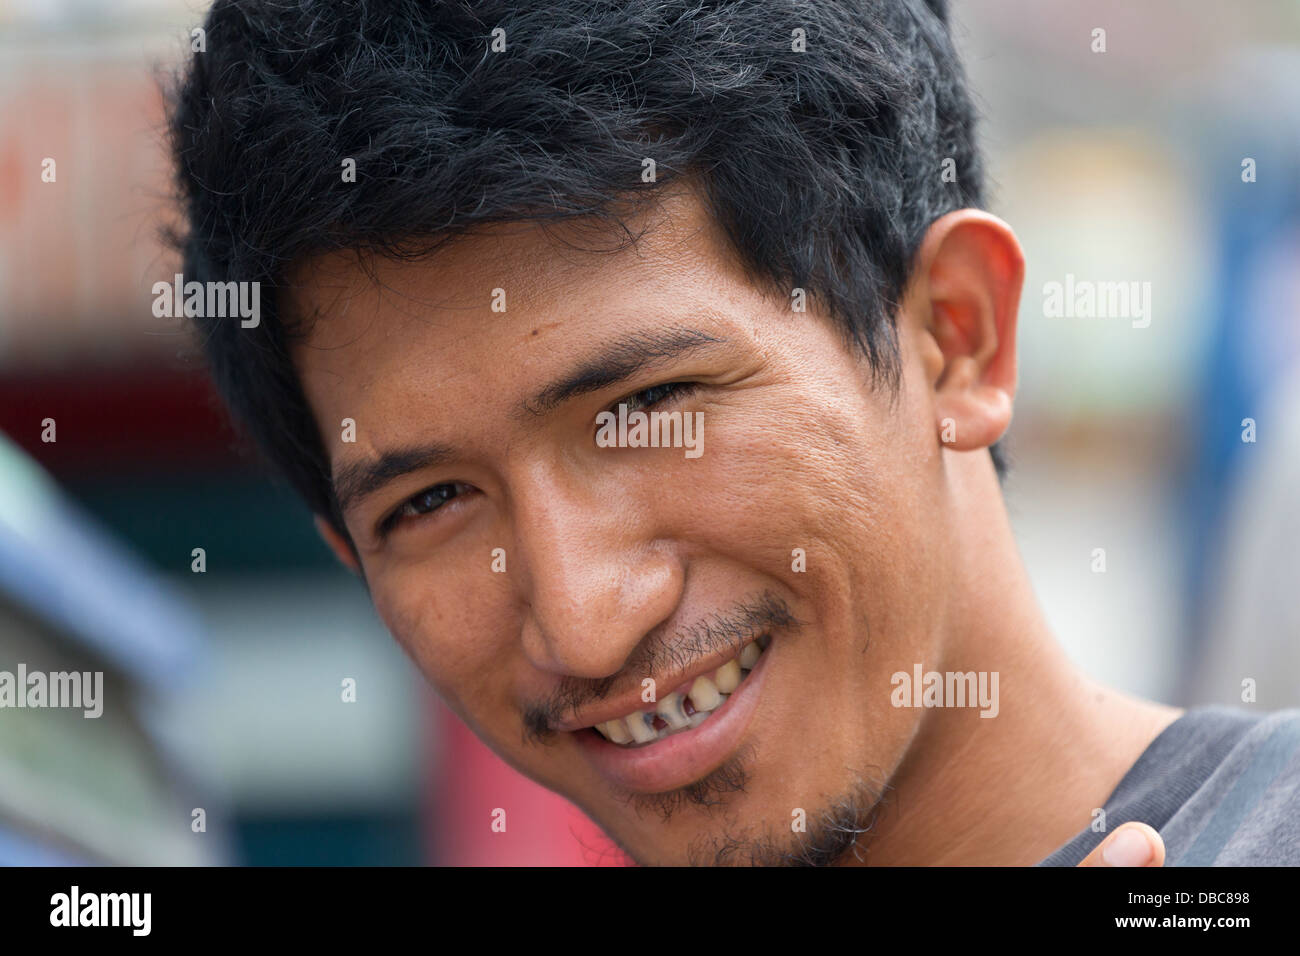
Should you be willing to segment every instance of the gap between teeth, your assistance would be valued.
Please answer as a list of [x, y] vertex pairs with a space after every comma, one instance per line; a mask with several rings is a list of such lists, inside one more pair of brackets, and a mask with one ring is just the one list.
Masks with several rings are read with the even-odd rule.
[[[703, 723], [735, 690], [756, 664], [771, 639], [765, 636], [746, 645], [738, 656], [720, 667], [712, 674], [696, 678], [683, 693], [680, 689], [658, 700], [654, 710], [640, 711], [596, 725], [594, 729], [608, 740], [621, 745], [645, 744], [684, 730], [692, 729]], [[693, 712], [687, 713], [688, 705]]]

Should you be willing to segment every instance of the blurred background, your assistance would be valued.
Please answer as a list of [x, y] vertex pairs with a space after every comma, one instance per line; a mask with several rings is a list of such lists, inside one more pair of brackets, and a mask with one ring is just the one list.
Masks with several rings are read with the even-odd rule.
[[[435, 700], [374, 616], [363, 589], [325, 551], [302, 504], [241, 454], [178, 322], [153, 317], [151, 285], [176, 271], [156, 235], [170, 215], [159, 84], [187, 48], [204, 4], [169, 0], [0, 0], [0, 670], [103, 670], [107, 698], [131, 702], [88, 721], [77, 711], [0, 711], [0, 863], [363, 864], [619, 864], [611, 844], [572, 807], [509, 771]], [[954, 26], [983, 116], [993, 210], [1017, 229], [1030, 265], [1020, 313], [1020, 381], [1006, 500], [1048, 617], [1071, 655], [1093, 676], [1127, 691], [1174, 704], [1224, 703], [1270, 710], [1300, 704], [1300, 611], [1294, 597], [1300, 524], [1300, 6], [1286, 2], [953, 0]], [[1073, 282], [1150, 282], [1150, 319], [1057, 317], [1045, 305], [1045, 284]], [[475, 825], [506, 807], [508, 834]], [[355, 703], [341, 700], [346, 680], [355, 681]]]

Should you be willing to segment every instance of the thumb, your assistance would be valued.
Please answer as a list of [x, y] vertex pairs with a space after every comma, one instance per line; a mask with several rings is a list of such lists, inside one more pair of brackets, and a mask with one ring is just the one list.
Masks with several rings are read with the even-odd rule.
[[1160, 867], [1164, 865], [1165, 853], [1164, 843], [1158, 832], [1146, 823], [1130, 822], [1119, 827], [1096, 847], [1078, 866], [1083, 867]]

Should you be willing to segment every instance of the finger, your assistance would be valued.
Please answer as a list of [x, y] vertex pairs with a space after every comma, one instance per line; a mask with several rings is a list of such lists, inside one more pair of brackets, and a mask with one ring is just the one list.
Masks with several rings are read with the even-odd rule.
[[1130, 822], [1119, 827], [1096, 847], [1078, 866], [1085, 867], [1160, 867], [1164, 865], [1165, 847], [1160, 834], [1146, 823]]

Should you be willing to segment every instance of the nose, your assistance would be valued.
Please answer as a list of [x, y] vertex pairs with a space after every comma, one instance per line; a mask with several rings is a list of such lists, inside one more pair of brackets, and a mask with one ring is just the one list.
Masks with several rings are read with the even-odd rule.
[[639, 508], [620, 501], [617, 490], [558, 466], [531, 466], [525, 483], [517, 488], [515, 513], [516, 561], [511, 570], [527, 606], [522, 633], [524, 650], [539, 669], [571, 676], [599, 679], [617, 673], [646, 634], [669, 619], [681, 599], [685, 574], [668, 541], [654, 541], [654, 515], [646, 511], [644, 499], [638, 501]]

